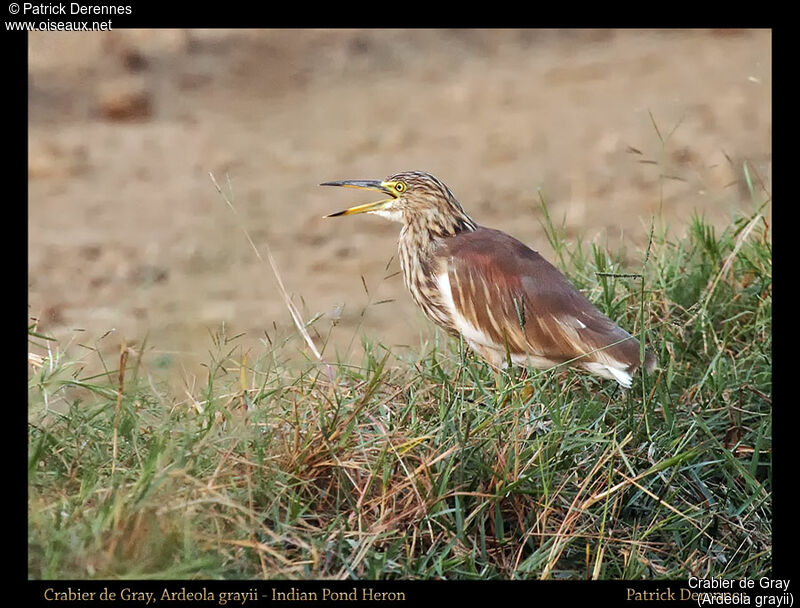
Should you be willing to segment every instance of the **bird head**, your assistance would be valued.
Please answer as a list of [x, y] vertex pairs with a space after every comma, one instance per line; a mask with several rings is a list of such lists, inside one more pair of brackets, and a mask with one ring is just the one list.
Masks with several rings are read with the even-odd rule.
[[435, 177], [427, 173], [418, 171], [396, 173], [382, 181], [372, 180], [351, 180], [327, 182], [319, 185], [349, 187], [377, 191], [388, 196], [381, 200], [356, 206], [325, 216], [334, 217], [364, 213], [372, 213], [405, 224], [421, 222], [432, 230], [448, 232], [454, 232], [465, 224], [474, 229], [474, 223], [466, 214], [454, 195], [445, 184]]

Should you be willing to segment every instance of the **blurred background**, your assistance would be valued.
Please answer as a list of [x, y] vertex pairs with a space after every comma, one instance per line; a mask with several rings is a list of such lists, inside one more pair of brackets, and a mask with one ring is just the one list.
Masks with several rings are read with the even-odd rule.
[[[258, 260], [240, 229], [245, 225], [259, 248], [269, 243], [287, 289], [308, 320], [313, 318], [328, 357], [359, 358], [361, 334], [401, 351], [404, 345], [416, 349], [435, 332], [405, 292], [395, 253], [399, 226], [372, 216], [322, 219], [322, 215], [372, 200], [369, 193], [318, 187], [319, 182], [342, 179], [380, 179], [401, 170], [424, 169], [447, 183], [476, 222], [507, 231], [553, 260], [541, 225], [540, 192], [557, 224], [563, 223], [568, 235], [615, 250], [624, 247], [633, 272], [638, 272], [653, 216], [679, 236], [695, 212], [723, 228], [736, 213], [754, 208], [741, 170], [744, 160], [765, 183], [771, 180], [771, 32], [733, 30], [645, 31], [431, 30], [123, 30], [88, 34], [29, 33], [29, 313], [41, 332], [59, 338], [64, 346], [86, 345], [117, 353], [121, 338], [135, 344], [147, 336], [148, 351], [164, 368], [189, 369], [207, 360], [213, 334], [222, 328], [248, 348], [264, 350], [258, 341], [292, 335], [291, 322], [268, 265]], [[234, 215], [211, 183], [211, 171], [239, 213]], [[287, 355], [305, 350], [302, 341], [294, 339]]]

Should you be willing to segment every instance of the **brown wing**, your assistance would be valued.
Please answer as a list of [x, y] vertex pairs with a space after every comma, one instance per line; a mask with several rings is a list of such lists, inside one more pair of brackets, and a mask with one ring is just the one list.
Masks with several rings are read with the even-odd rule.
[[566, 279], [563, 274], [540, 255], [509, 235], [496, 230], [480, 227], [476, 231], [462, 233], [448, 239], [435, 254], [447, 268], [454, 308], [492, 343], [483, 346], [504, 350], [506, 343], [511, 354], [535, 356], [559, 363], [575, 360], [576, 364], [596, 362], [624, 369], [638, 365], [640, 358], [638, 342], [601, 312]]

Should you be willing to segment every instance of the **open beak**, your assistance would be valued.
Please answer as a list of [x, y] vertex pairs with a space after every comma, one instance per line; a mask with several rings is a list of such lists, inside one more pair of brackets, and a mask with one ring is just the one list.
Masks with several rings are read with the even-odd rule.
[[378, 211], [386, 208], [393, 202], [396, 196], [392, 190], [383, 182], [375, 180], [347, 180], [343, 181], [335, 181], [322, 183], [321, 186], [338, 186], [378, 191], [390, 195], [391, 198], [381, 200], [376, 202], [364, 204], [352, 207], [345, 210], [324, 216], [326, 218]]

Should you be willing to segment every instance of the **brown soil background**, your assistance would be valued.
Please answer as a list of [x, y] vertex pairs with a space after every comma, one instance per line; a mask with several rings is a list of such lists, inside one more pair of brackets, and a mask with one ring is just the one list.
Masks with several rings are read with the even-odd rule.
[[[423, 169], [444, 179], [478, 223], [505, 230], [551, 258], [540, 224], [539, 190], [570, 235], [614, 249], [624, 246], [635, 272], [654, 216], [679, 236], [696, 210], [722, 228], [736, 212], [754, 208], [741, 172], [745, 159], [767, 185], [771, 179], [771, 31], [266, 30], [124, 31], [84, 34], [30, 33], [29, 40], [29, 312], [41, 331], [60, 338], [64, 347], [93, 346], [109, 352], [148, 336], [148, 352], [170, 368], [191, 370], [208, 359], [212, 333], [225, 324], [227, 336], [247, 332], [237, 343], [263, 353], [259, 338], [291, 335], [291, 322], [268, 266], [257, 259], [239, 227], [246, 224], [257, 246], [269, 243], [289, 292], [325, 336], [338, 316], [325, 355], [358, 358], [362, 333], [396, 349], [418, 346], [435, 334], [403, 290], [395, 254], [399, 226], [371, 216], [322, 220], [322, 215], [371, 199], [362, 192], [317, 187], [320, 181], [385, 177], [400, 170]], [[239, 216], [229, 210], [209, 180], [210, 171], [231, 194]], [[284, 354], [295, 356], [305, 347], [295, 338]]]

